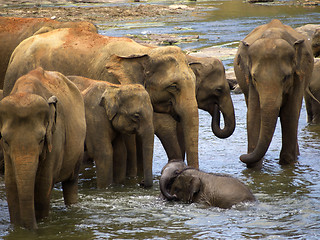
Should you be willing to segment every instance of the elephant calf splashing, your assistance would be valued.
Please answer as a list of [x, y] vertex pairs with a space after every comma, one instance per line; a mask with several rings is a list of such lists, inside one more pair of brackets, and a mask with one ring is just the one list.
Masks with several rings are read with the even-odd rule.
[[240, 158], [242, 162], [246, 163], [248, 168], [260, 165], [265, 154], [271, 142], [277, 122], [277, 118], [280, 117], [282, 129], [282, 147], [280, 155], [280, 164], [290, 164], [295, 162], [299, 153], [297, 138], [297, 131], [300, 112], [304, 91], [310, 80], [314, 61], [310, 44], [306, 38], [290, 27], [282, 24], [279, 20], [273, 20], [269, 23], [255, 28], [240, 44], [234, 62], [234, 69], [238, 83], [244, 94], [248, 110], [247, 115], [248, 154], [244, 154]]
[[201, 203], [209, 206], [213, 206], [223, 208], [229, 208], [238, 203], [255, 201], [255, 198], [249, 188], [237, 179], [226, 175], [211, 174], [203, 172], [193, 168], [189, 168], [182, 160], [176, 159], [171, 161], [165, 165], [162, 171], [160, 181], [160, 190], [164, 197], [169, 200], [179, 200], [188, 203]]

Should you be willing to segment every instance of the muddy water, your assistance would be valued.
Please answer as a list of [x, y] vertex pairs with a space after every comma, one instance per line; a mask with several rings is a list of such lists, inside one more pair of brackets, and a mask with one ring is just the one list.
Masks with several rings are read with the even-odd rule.
[[[239, 159], [239, 155], [246, 152], [246, 110], [243, 95], [233, 95], [237, 125], [234, 134], [227, 139], [219, 139], [212, 135], [210, 127], [210, 117], [206, 112], [200, 111], [200, 131], [199, 144], [200, 168], [207, 171], [231, 174], [249, 185], [258, 200], [255, 204], [240, 205], [229, 210], [209, 208], [193, 204], [168, 203], [159, 199], [159, 182], [160, 170], [167, 160], [163, 149], [158, 139], [155, 140], [154, 163], [154, 187], [150, 189], [142, 189], [133, 180], [124, 186], [114, 186], [104, 191], [95, 189], [94, 167], [88, 166], [83, 170], [80, 178], [79, 203], [69, 208], [64, 207], [60, 184], [56, 186], [53, 191], [51, 212], [49, 218], [39, 224], [39, 230], [32, 232], [21, 229], [14, 229], [10, 226], [7, 205], [5, 198], [3, 177], [0, 181], [0, 238], [9, 239], [319, 239], [320, 235], [320, 127], [307, 125], [305, 107], [302, 108], [299, 129], [300, 158], [294, 167], [282, 167], [278, 165], [281, 142], [281, 128], [277, 128], [271, 145], [265, 157], [264, 165], [261, 171], [247, 170]], [[279, 18], [286, 23], [295, 27], [308, 23], [320, 23], [319, 7], [308, 9], [299, 7], [277, 6], [255, 6], [244, 4], [240, 1], [199, 1], [195, 4], [216, 8], [192, 15], [187, 19], [168, 18], [168, 23], [157, 23], [132, 27], [138, 23], [124, 23], [119, 30], [108, 29], [109, 35], [123, 35], [127, 33], [148, 31], [157, 33], [178, 32], [172, 27], [177, 26], [185, 28], [180, 34], [200, 34], [200, 42], [180, 45], [183, 49], [198, 48], [222, 44], [232, 47], [258, 24], [266, 23], [272, 18]], [[223, 61], [230, 68], [231, 58]]]

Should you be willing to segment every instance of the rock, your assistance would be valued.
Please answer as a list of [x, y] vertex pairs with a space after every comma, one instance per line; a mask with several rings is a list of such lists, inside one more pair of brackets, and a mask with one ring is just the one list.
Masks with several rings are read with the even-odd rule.
[[200, 51], [194, 52], [192, 52], [188, 53], [192, 56], [199, 57], [215, 57], [221, 60], [232, 59], [234, 58], [237, 51], [237, 50], [238, 49], [234, 48], [221, 47], [214, 46], [212, 47], [201, 49]]

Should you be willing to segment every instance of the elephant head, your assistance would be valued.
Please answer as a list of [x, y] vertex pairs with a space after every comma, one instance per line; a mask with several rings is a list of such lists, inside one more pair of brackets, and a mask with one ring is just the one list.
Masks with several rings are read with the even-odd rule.
[[165, 198], [171, 201], [176, 199], [176, 196], [171, 194], [170, 192], [171, 186], [176, 177], [185, 169], [187, 169], [187, 166], [182, 159], [174, 159], [169, 161], [163, 168], [161, 172], [160, 183], [160, 188], [161, 192]]
[[31, 229], [37, 228], [36, 219], [40, 216], [36, 216], [36, 208], [34, 200], [34, 196], [39, 189], [35, 185], [38, 168], [42, 164], [47, 153], [52, 150], [52, 135], [55, 130], [56, 110], [56, 104], [57, 100], [54, 96], [46, 100], [42, 96], [26, 93], [24, 94], [12, 94], [1, 101], [0, 106], [0, 123], [1, 141], [4, 153], [5, 165], [5, 181], [11, 222], [22, 226]]
[[[258, 139], [253, 151], [243, 155], [239, 158], [246, 164], [252, 164], [258, 162], [265, 154], [269, 146], [273, 136], [279, 114], [281, 114], [281, 109], [286, 103], [288, 96], [296, 95], [297, 102], [296, 105], [301, 106], [302, 97], [301, 95], [305, 87], [304, 75], [305, 71], [302, 67], [305, 62], [311, 62], [305, 56], [303, 39], [294, 39], [285, 31], [281, 29], [269, 29], [261, 37], [253, 42], [242, 41], [240, 44], [237, 57], [237, 64], [245, 76], [244, 83], [240, 84], [245, 85], [244, 92], [249, 94], [246, 97], [248, 108], [248, 116], [251, 114], [260, 114], [260, 129]], [[251, 126], [250, 118], [248, 117], [248, 128]], [[302, 89], [298, 92], [296, 89]]]
[[[233, 104], [230, 93], [230, 88], [225, 75], [225, 70], [222, 62], [217, 59], [212, 57], [204, 58], [199, 58], [188, 55], [187, 56], [188, 61], [192, 69], [196, 76], [196, 95], [198, 106], [201, 109], [209, 112], [212, 117], [212, 131], [217, 137], [222, 138], [226, 138], [230, 136], [234, 131], [235, 127], [235, 117]], [[221, 130], [220, 123], [220, 111], [224, 118], [224, 128]]]
[[316, 29], [312, 37], [312, 49], [314, 57], [319, 57], [320, 55], [320, 28], [318, 29]]
[[149, 96], [144, 87], [139, 84], [117, 85], [111, 85], [102, 93], [100, 105], [104, 107], [107, 117], [111, 122], [114, 129], [119, 132], [127, 134], [137, 134], [142, 141], [142, 148], [144, 176], [144, 186], [152, 186], [152, 168], [153, 150], [154, 138], [153, 115], [153, 108]]
[[198, 127], [199, 123], [198, 114], [198, 108], [195, 93], [195, 76], [192, 70], [188, 65], [185, 55], [179, 47], [158, 47], [156, 48], [146, 47], [139, 53], [127, 56], [114, 55], [107, 65], [107, 70], [118, 78], [121, 83], [125, 83], [129, 81], [143, 84], [149, 94], [155, 112], [168, 113], [172, 115], [176, 120], [181, 122], [184, 136], [188, 165], [198, 168]]

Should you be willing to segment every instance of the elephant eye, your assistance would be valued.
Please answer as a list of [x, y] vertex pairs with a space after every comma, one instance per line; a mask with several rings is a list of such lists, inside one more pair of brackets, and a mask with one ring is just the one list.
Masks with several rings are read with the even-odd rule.
[[2, 136], [2, 140], [4, 144], [4, 145], [9, 146], [9, 145], [8, 141], [4, 138]]
[[43, 143], [45, 139], [45, 137], [42, 137], [39, 142], [39, 145]]
[[179, 88], [177, 83], [175, 83], [171, 84], [171, 85], [167, 87], [168, 91], [173, 92], [179, 91]]
[[140, 115], [137, 111], [137, 113], [134, 113], [131, 118], [132, 118], [133, 121], [139, 121], [140, 119]]
[[215, 91], [217, 94], [221, 94], [223, 91], [222, 87], [217, 87], [215, 90]]

